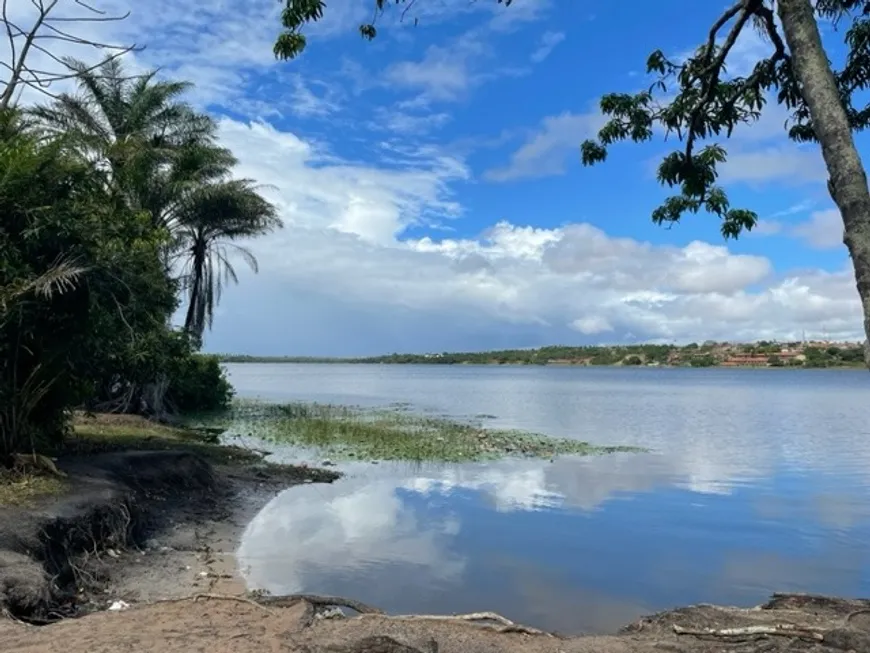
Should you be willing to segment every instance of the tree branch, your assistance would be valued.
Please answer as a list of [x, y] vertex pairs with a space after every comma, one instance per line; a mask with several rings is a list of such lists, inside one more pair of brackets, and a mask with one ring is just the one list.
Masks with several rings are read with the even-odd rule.
[[758, 4], [758, 0], [743, 0], [731, 8], [715, 23], [709, 35], [713, 42], [708, 41], [706, 57], [708, 61], [715, 47], [715, 38], [719, 30], [732, 18], [739, 13], [737, 20], [726, 38], [725, 42], [714, 60], [706, 65], [696, 78], [700, 80], [702, 85], [702, 96], [689, 116], [689, 127], [685, 151], [687, 160], [691, 160], [694, 143], [698, 135], [699, 121], [703, 113], [711, 103], [718, 89], [719, 79], [727, 57], [744, 27], [752, 15], [752, 4]]
[[[47, 87], [56, 82], [75, 78], [129, 52], [142, 49], [136, 45], [119, 45], [90, 40], [56, 27], [53, 23], [115, 22], [124, 20], [129, 16], [129, 12], [122, 15], [110, 15], [83, 0], [71, 0], [91, 15], [65, 16], [51, 16], [52, 13], [59, 4], [61, 0], [31, 0], [31, 4], [36, 8], [37, 14], [32, 26], [27, 31], [13, 22], [8, 17], [8, 0], [2, 0], [2, 17], [11, 54], [10, 63], [0, 62], [11, 73], [0, 95], [0, 111], [12, 105], [17, 89], [23, 85], [55, 97], [55, 95], [47, 92]], [[114, 52], [97, 64], [82, 71], [71, 68], [68, 62], [36, 42], [39, 40], [56, 40]], [[38, 51], [63, 67], [63, 71], [40, 70], [28, 64], [28, 57], [34, 51]], [[21, 48], [17, 47], [17, 39], [22, 39]], [[52, 33], [46, 34], [46, 29]]]

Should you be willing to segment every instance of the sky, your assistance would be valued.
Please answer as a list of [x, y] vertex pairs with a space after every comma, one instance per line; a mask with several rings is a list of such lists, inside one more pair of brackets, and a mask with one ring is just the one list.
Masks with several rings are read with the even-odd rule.
[[[785, 109], [771, 103], [758, 123], [738, 129], [727, 144], [729, 158], [719, 177], [734, 206], [755, 209], [761, 220], [753, 233], [725, 242], [715, 217], [699, 213], [668, 229], [653, 224], [649, 215], [668, 193], [655, 182], [656, 162], [676, 145], [659, 137], [647, 145], [616, 145], [606, 163], [589, 169], [580, 164], [579, 145], [603, 124], [597, 100], [607, 92], [636, 92], [650, 85], [644, 61], [657, 48], [677, 58], [698, 46], [725, 3], [682, 0], [626, 4], [599, 0], [515, 0], [509, 8], [490, 0], [417, 0], [403, 19], [394, 7], [382, 17], [376, 41], [362, 41], [357, 27], [371, 18], [372, 0], [328, 0], [324, 20], [308, 30], [309, 46], [299, 59], [283, 63], [272, 56], [281, 4], [275, 0], [174, 0], [93, 0], [108, 13], [131, 11], [126, 21], [101, 21], [75, 26], [78, 34], [103, 41], [146, 46], [125, 58], [132, 70], [159, 68], [163, 77], [195, 82], [186, 99], [218, 119], [221, 141], [239, 157], [238, 175], [256, 180], [279, 209], [284, 228], [246, 244], [260, 262], [257, 275], [238, 262], [239, 285], [227, 288], [204, 346], [209, 351], [269, 355], [360, 355], [566, 345], [814, 338], [863, 340], [860, 306], [839, 217], [827, 193], [825, 168], [817, 145], [791, 143], [784, 134]], [[771, 46], [750, 30], [737, 43], [727, 63], [732, 74], [747, 71]], [[826, 24], [823, 37], [835, 62], [842, 57], [842, 34]], [[95, 60], [97, 53], [60, 42], [54, 52]], [[25, 23], [33, 8], [23, 0], [11, 3], [12, 17]], [[72, 0], [59, 0], [66, 15], [82, 12]], [[21, 102], [46, 101], [28, 91]]]

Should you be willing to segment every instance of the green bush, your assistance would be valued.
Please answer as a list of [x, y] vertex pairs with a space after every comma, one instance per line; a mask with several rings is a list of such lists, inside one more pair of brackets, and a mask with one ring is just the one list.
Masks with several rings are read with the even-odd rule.
[[61, 443], [71, 410], [85, 402], [117, 354], [146, 340], [150, 331], [162, 328], [174, 305], [173, 291], [166, 281], [159, 255], [164, 240], [145, 217], [119, 205], [108, 192], [101, 172], [69, 155], [60, 141], [48, 143], [26, 129], [12, 112], [1, 112], [0, 117], [0, 351], [0, 454], [38, 449]]
[[197, 353], [193, 353], [178, 361], [177, 369], [171, 379], [167, 397], [168, 401], [179, 414], [218, 411], [228, 407], [232, 399], [234, 391], [226, 376], [217, 356]]

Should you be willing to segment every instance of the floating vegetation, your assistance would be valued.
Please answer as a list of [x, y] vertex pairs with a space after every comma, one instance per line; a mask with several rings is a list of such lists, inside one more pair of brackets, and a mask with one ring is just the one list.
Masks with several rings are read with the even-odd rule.
[[550, 458], [560, 455], [587, 455], [644, 451], [638, 447], [598, 446], [578, 440], [558, 438], [515, 430], [484, 429], [479, 423], [417, 414], [396, 405], [381, 409], [312, 403], [273, 404], [245, 401], [236, 402], [229, 417], [230, 432], [275, 442], [316, 449], [324, 455], [335, 459], [402, 460], [457, 462], [480, 461], [512, 456], [521, 457]]

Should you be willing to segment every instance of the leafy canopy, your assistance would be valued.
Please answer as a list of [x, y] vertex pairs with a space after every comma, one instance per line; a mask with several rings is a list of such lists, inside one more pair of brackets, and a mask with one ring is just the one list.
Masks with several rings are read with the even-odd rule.
[[[738, 0], [722, 13], [712, 25], [705, 41], [689, 58], [678, 62], [658, 50], [648, 57], [647, 70], [658, 77], [648, 89], [637, 93], [612, 93], [601, 98], [600, 109], [608, 119], [596, 138], [581, 144], [581, 159], [586, 166], [605, 161], [610, 146], [622, 141], [649, 142], [656, 133], [677, 137], [682, 146], [663, 158], [656, 174], [660, 183], [678, 191], [652, 212], [653, 221], [659, 224], [678, 222], [684, 214], [703, 210], [722, 219], [721, 231], [726, 238], [735, 238], [758, 222], [755, 211], [731, 207], [727, 194], [717, 183], [719, 165], [727, 159], [727, 150], [710, 139], [720, 136], [730, 137], [736, 126], [756, 122], [770, 97], [791, 111], [787, 126], [789, 137], [798, 142], [815, 141], [808, 108], [802, 97], [770, 0]], [[814, 7], [818, 18], [836, 25], [848, 24], [843, 35], [849, 52], [842, 69], [834, 72], [852, 129], [863, 130], [870, 124], [870, 105], [856, 106], [856, 94], [870, 87], [870, 0], [817, 0]], [[322, 0], [287, 0], [281, 18], [283, 28], [273, 50], [279, 59], [293, 59], [303, 51], [307, 42], [301, 28], [322, 18], [326, 3]], [[770, 55], [758, 61], [747, 75], [728, 75], [727, 58], [741, 33], [747, 29], [757, 29], [770, 45]], [[403, 14], [420, 0], [373, 0], [373, 20], [359, 27], [362, 37], [371, 40], [378, 34], [374, 24], [389, 4], [403, 5]], [[499, 4], [510, 5], [512, 0], [496, 0]]]

